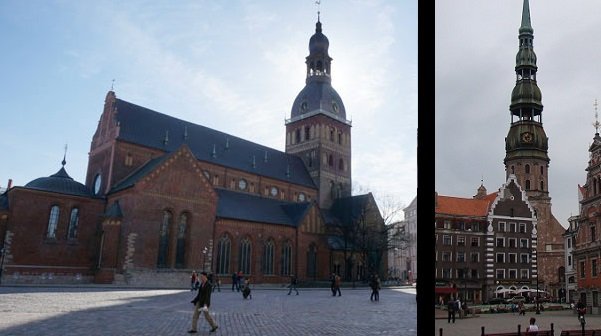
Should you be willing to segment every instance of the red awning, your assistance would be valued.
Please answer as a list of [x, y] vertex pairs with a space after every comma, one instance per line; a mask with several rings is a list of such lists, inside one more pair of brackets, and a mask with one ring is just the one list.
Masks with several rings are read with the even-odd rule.
[[457, 289], [456, 288], [448, 287], [435, 287], [435, 293], [438, 294], [450, 294], [457, 293]]

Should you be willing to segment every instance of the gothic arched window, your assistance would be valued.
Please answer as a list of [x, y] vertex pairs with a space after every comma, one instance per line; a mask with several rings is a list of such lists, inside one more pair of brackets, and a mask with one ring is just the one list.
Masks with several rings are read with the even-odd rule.
[[77, 208], [73, 208], [71, 212], [69, 224], [67, 234], [67, 239], [73, 239], [77, 238], [77, 233], [79, 217], [79, 209]]
[[525, 183], [525, 188], [527, 191], [530, 190], [530, 180], [526, 180]]
[[56, 238], [56, 232], [60, 214], [60, 211], [59, 206], [55, 205], [51, 207], [48, 224], [46, 237], [49, 238]]
[[525, 167], [525, 173], [528, 174], [530, 173], [530, 165], [526, 164]]
[[188, 217], [187, 213], [182, 213], [179, 220], [178, 227], [177, 236], [176, 259], [176, 268], [185, 268], [185, 251], [186, 237]]
[[333, 156], [330, 154], [328, 157], [328, 164], [331, 168], [334, 164], [333, 163]]
[[239, 260], [239, 265], [238, 269], [244, 274], [251, 274], [251, 244], [249, 238], [245, 238], [240, 242], [239, 251], [239, 255], [238, 262]]
[[273, 240], [270, 239], [265, 243], [263, 252], [262, 269], [263, 274], [267, 275], [271, 275], [274, 274], [274, 244]]
[[544, 191], [544, 181], [540, 181], [540, 190], [543, 191]]
[[339, 170], [343, 170], [344, 168], [344, 163], [343, 159], [339, 159], [339, 163], [338, 168]]
[[317, 277], [317, 249], [315, 245], [316, 244], [311, 244], [308, 251], [307, 252], [307, 276], [313, 278]]
[[219, 240], [217, 247], [217, 274], [229, 274], [230, 270], [231, 241], [227, 235], [223, 235]]
[[169, 234], [171, 225], [172, 217], [172, 213], [166, 210], [163, 213], [163, 218], [162, 222], [160, 226], [159, 237], [159, 247], [158, 252], [157, 267], [164, 268], [168, 266], [167, 262], [169, 247]]
[[288, 240], [282, 245], [281, 264], [281, 275], [286, 276], [291, 274], [292, 264], [292, 249], [291, 244]]

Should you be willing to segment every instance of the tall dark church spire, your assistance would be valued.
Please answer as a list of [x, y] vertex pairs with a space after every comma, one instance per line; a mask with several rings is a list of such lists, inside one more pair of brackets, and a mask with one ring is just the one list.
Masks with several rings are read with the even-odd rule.
[[[537, 84], [537, 58], [533, 48], [534, 32], [531, 23], [529, 4], [528, 0], [524, 0], [521, 24], [518, 37], [519, 41], [519, 47], [516, 57], [516, 83], [512, 92], [510, 105], [511, 125], [506, 140], [506, 156], [504, 161], [506, 168], [506, 175], [516, 174], [521, 185], [527, 190], [536, 190], [546, 194], [548, 191], [547, 186], [546, 169], [550, 160], [547, 154], [548, 148], [548, 139], [542, 126], [542, 113], [543, 109], [541, 92]], [[530, 172], [536, 168], [536, 172]]]

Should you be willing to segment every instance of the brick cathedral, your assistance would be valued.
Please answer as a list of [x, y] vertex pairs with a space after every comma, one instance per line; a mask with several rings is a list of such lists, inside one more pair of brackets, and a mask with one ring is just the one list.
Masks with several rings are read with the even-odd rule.
[[351, 196], [351, 122], [347, 119], [343, 101], [332, 86], [331, 58], [328, 53], [329, 42], [318, 18], [315, 31], [309, 42], [309, 54], [306, 58], [306, 84], [293, 102], [290, 117], [285, 123], [285, 153], [238, 137], [169, 116], [118, 98], [113, 90], [107, 93], [98, 126], [92, 138], [86, 180], [82, 183], [73, 180], [67, 172], [65, 158], [57, 173], [31, 181], [24, 186], [10, 187], [0, 198], [0, 241], [3, 245], [1, 283], [107, 283], [162, 286], [183, 286], [192, 270], [205, 270], [216, 274], [226, 283], [233, 271], [252, 276], [254, 283], [282, 283], [293, 273], [302, 281], [326, 280], [331, 272], [339, 273], [347, 280], [362, 280], [371, 272], [383, 273], [387, 268], [382, 250], [372, 249], [368, 254], [352, 253], [354, 245], [345, 238], [345, 228], [353, 222], [362, 221], [383, 230], [384, 223], [372, 194]]

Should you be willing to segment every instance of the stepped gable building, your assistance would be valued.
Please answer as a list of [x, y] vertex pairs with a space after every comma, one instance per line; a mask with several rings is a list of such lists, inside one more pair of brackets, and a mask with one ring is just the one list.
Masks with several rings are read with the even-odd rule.
[[328, 54], [329, 42], [318, 19], [315, 34], [310, 38], [306, 85], [292, 104], [291, 118], [286, 121], [286, 153], [238, 137], [172, 117], [118, 98], [113, 90], [107, 93], [102, 113], [91, 143], [85, 184], [72, 180], [63, 166], [56, 174], [34, 180], [22, 187], [12, 187], [0, 196], [0, 235], [3, 252], [2, 283], [93, 282], [156, 286], [180, 286], [187, 283], [190, 271], [200, 269], [214, 272], [225, 282], [229, 281], [231, 273], [240, 271], [258, 283], [287, 283], [289, 275], [296, 274], [301, 281], [324, 280], [334, 271], [347, 276], [347, 280], [364, 278], [370, 271], [379, 271], [382, 277], [387, 268], [386, 261], [377, 258], [384, 253], [372, 246], [368, 253], [354, 253], [352, 259], [344, 260], [354, 244], [341, 244], [341, 228], [352, 225], [357, 216], [346, 216], [355, 213], [381, 229], [384, 224], [372, 195], [351, 196], [351, 123], [347, 119], [343, 102], [331, 85], [331, 58]]
[[530, 202], [534, 208], [537, 220], [538, 256], [541, 261], [539, 272], [539, 285], [543, 287], [550, 296], [559, 297], [559, 290], [565, 287], [564, 247], [563, 234], [565, 229], [552, 214], [548, 183], [549, 175], [548, 138], [544, 130], [542, 120], [543, 105], [541, 92], [537, 85], [537, 58], [533, 48], [534, 31], [531, 24], [529, 5], [528, 0], [524, 0], [521, 24], [519, 31], [519, 48], [516, 58], [516, 83], [511, 96], [511, 103], [509, 107], [511, 118], [511, 123], [505, 142], [506, 155], [504, 161], [506, 176], [515, 175], [519, 184], [524, 188]]
[[524, 190], [519, 185], [515, 176], [510, 174], [506, 183], [496, 193], [486, 194], [486, 190], [482, 184], [472, 199], [437, 195], [435, 204], [436, 260], [435, 274], [437, 286], [435, 290], [438, 297], [458, 296], [469, 302], [480, 303], [485, 302], [494, 297], [503, 296], [520, 291], [526, 296], [535, 288], [537, 268], [536, 247], [536, 220], [533, 209]]
[[599, 298], [599, 288], [601, 288], [601, 280], [600, 271], [601, 257], [600, 253], [601, 241], [599, 234], [601, 227], [601, 143], [601, 137], [598, 131], [599, 124], [598, 119], [595, 124], [596, 130], [592, 143], [589, 148], [590, 155], [587, 169], [586, 182], [579, 190], [582, 197], [579, 203], [579, 216], [574, 216], [570, 226], [570, 231], [566, 233], [567, 239], [573, 238], [572, 251], [573, 272], [576, 280], [575, 286], [568, 277], [570, 299], [576, 301], [583, 300], [587, 306], [592, 306], [595, 313], [599, 313], [601, 302]]

